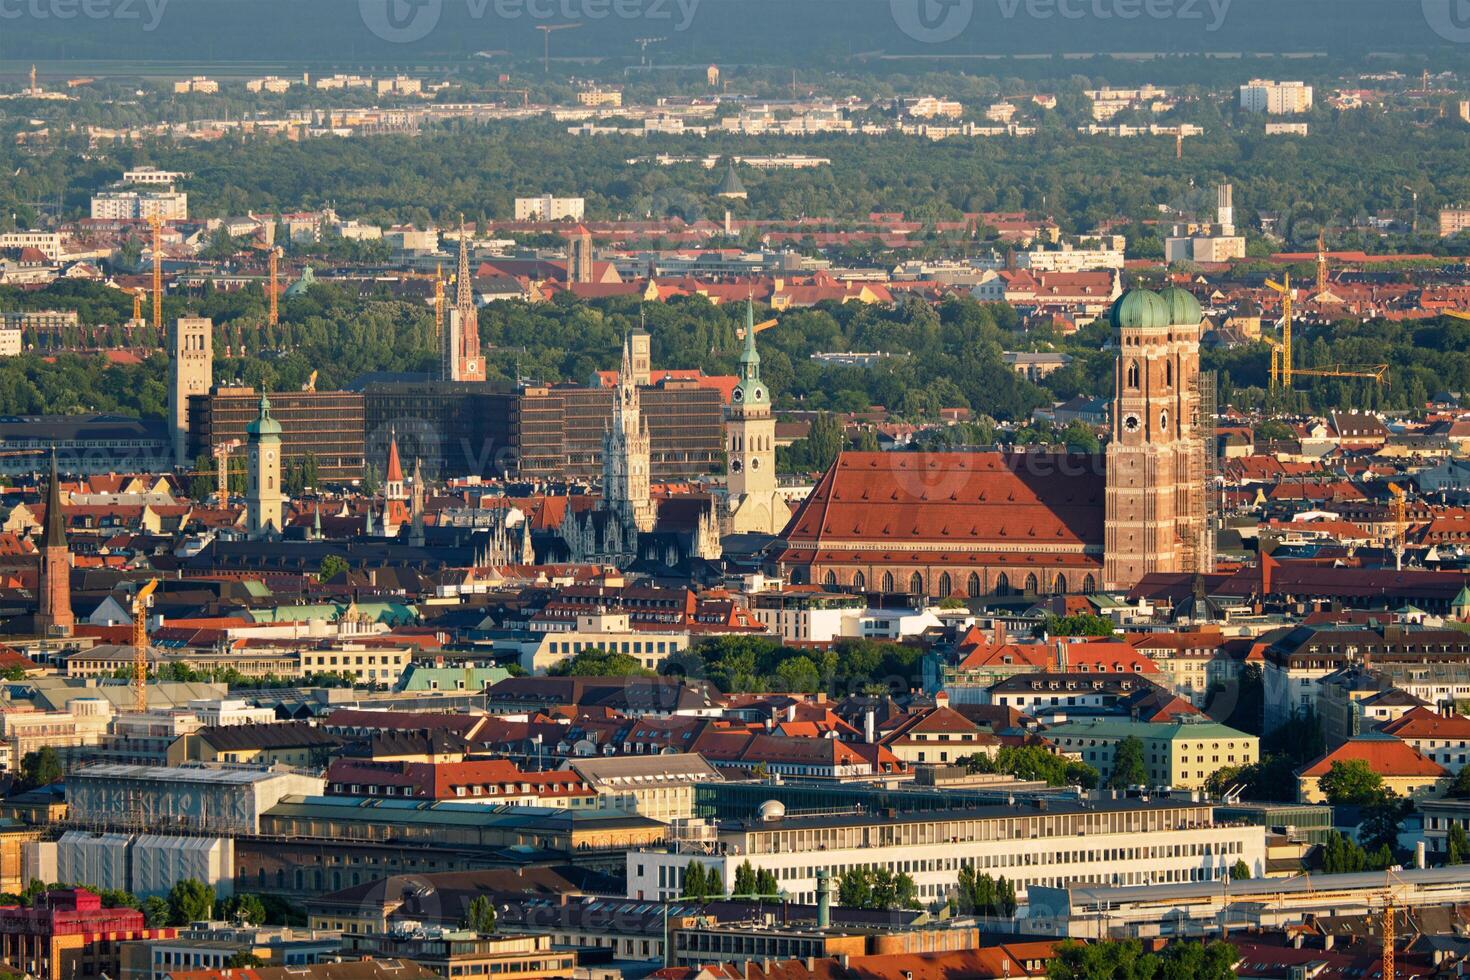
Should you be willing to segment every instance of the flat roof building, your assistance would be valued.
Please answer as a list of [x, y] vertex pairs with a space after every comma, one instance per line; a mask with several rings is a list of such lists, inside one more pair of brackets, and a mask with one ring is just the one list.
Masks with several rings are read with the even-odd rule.
[[[271, 416], [281, 425], [281, 452], [283, 469], [313, 456], [317, 462], [319, 477], [324, 480], [347, 481], [362, 479], [365, 455], [364, 398], [360, 393], [339, 391], [281, 392], [271, 394]], [[206, 394], [189, 396], [188, 425], [188, 457], [211, 454], [215, 447], [233, 441], [246, 442], [246, 428], [259, 414], [259, 393], [249, 387], [216, 387]]]

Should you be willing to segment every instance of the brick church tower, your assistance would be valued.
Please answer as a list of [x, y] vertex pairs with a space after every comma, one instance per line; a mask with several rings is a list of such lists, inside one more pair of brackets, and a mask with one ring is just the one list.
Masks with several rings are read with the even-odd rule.
[[36, 630], [44, 635], [70, 635], [74, 626], [70, 592], [70, 557], [65, 530], [65, 519], [62, 508], [56, 459], [54, 451], [51, 458], [50, 477], [46, 502], [38, 594], [39, 600], [35, 622]]
[[1110, 313], [1117, 349], [1111, 437], [1106, 449], [1105, 538], [1104, 587], [1126, 590], [1150, 572], [1208, 571], [1210, 560], [1204, 549], [1205, 534], [1203, 449], [1198, 427], [1200, 306], [1187, 291], [1171, 288], [1159, 293], [1140, 289], [1130, 290], [1116, 301]]

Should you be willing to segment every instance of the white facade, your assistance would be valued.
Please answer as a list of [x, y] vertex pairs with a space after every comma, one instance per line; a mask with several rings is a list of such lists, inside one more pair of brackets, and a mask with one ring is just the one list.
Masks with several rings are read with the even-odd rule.
[[22, 352], [22, 331], [17, 328], [0, 327], [0, 357], [8, 357], [19, 356]]
[[1245, 111], [1272, 115], [1295, 114], [1309, 111], [1313, 105], [1313, 87], [1298, 81], [1280, 82], [1255, 79], [1240, 87], [1240, 106]]
[[[1013, 881], [1023, 902], [1028, 888], [1092, 881], [1118, 885], [1217, 881], [1226, 877], [1237, 860], [1243, 860], [1256, 876], [1265, 873], [1265, 843], [1263, 826], [1213, 826], [1210, 807], [1202, 804], [1176, 808], [1172, 818], [1157, 810], [1090, 811], [1052, 815], [1016, 806], [1013, 816], [986, 819], [968, 811], [905, 815], [879, 822], [853, 817], [846, 827], [832, 817], [822, 830], [806, 828], [813, 821], [779, 820], [721, 841], [725, 846], [707, 855], [702, 847], [628, 852], [627, 859], [627, 897], [639, 900], [675, 899], [681, 894], [683, 874], [692, 860], [718, 875], [725, 890], [732, 890], [736, 869], [745, 862], [775, 874], [780, 890], [799, 902], [815, 902], [818, 869], [824, 868], [833, 880], [855, 867], [883, 868], [912, 876], [921, 902], [941, 901], [951, 893], [962, 865]], [[1083, 834], [1063, 833], [1060, 821], [1081, 819], [1108, 830]], [[826, 839], [835, 833], [841, 842], [835, 846]]]
[[1061, 250], [1051, 250], [1035, 249], [1016, 255], [1016, 267], [1038, 272], [1056, 272], [1069, 273], [1102, 269], [1122, 269], [1124, 265], [1124, 246], [1120, 243], [1106, 247], [1090, 248], [1065, 248]]
[[125, 171], [123, 178], [125, 183], [137, 185], [162, 185], [167, 186], [184, 179], [188, 176], [185, 172], [166, 171], [151, 167], [140, 167]]
[[223, 898], [233, 893], [234, 840], [227, 838], [91, 832], [67, 830], [58, 841], [23, 850], [24, 872], [48, 881], [41, 873], [54, 868], [55, 880], [82, 883], [92, 888], [124, 890], [140, 896], [165, 895], [180, 881], [191, 878], [202, 881]]
[[169, 191], [138, 192], [134, 191], [117, 191], [95, 194], [91, 200], [91, 218], [98, 220], [138, 220], [156, 217], [165, 221], [188, 220], [188, 193]]
[[62, 239], [59, 233], [35, 231], [20, 231], [0, 234], [0, 249], [34, 248], [45, 254], [48, 259], [57, 260], [62, 256]]
[[515, 221], [539, 221], [582, 220], [585, 212], [585, 199], [580, 197], [568, 198], [558, 198], [549, 194], [541, 196], [515, 199]]

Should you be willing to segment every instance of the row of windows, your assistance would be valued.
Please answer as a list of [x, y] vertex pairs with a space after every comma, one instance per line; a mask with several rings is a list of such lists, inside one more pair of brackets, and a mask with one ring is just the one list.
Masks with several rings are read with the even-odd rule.
[[[830, 588], [846, 585], [857, 591], [866, 591], [868, 587], [867, 575], [861, 571], [856, 571], [846, 583], [841, 582], [836, 572], [828, 570], [823, 577], [823, 586]], [[936, 581], [934, 596], [940, 598], [956, 595], [955, 584], [949, 572], [942, 572]], [[966, 582], [965, 597], [976, 598], [985, 595], [980, 575], [972, 571]], [[923, 573], [915, 572], [908, 579], [907, 593], [917, 595], [927, 594]], [[995, 586], [990, 595], [1010, 595], [1013, 590], [1008, 574], [1002, 571], [996, 578]], [[1021, 589], [1022, 594], [1039, 594], [1040, 581], [1035, 573], [1029, 573], [1023, 581]], [[879, 592], [896, 593], [897, 581], [891, 571], [885, 571], [879, 581]], [[1068, 594], [1069, 582], [1064, 574], [1058, 573], [1052, 581], [1051, 593]], [[1096, 580], [1090, 573], [1081, 580], [1080, 593], [1090, 593], [1096, 590]]]

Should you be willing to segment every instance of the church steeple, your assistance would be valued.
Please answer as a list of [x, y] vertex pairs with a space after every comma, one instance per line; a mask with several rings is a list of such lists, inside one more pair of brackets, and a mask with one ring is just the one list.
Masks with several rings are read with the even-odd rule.
[[65, 519], [62, 507], [56, 456], [54, 450], [51, 455], [38, 591], [39, 598], [36, 622], [38, 630], [48, 635], [56, 633], [70, 634], [74, 625], [70, 593], [70, 558], [65, 530]]
[[775, 454], [775, 422], [770, 410], [770, 394], [760, 379], [760, 357], [756, 341], [757, 328], [752, 297], [748, 299], [742, 349], [739, 360], [739, 381], [732, 393], [726, 416], [727, 496], [727, 525], [733, 533], [778, 533], [785, 524], [784, 506], [777, 498]]
[[614, 395], [611, 422], [603, 443], [603, 507], [615, 516], [632, 538], [632, 532], [653, 530], [656, 518], [650, 487], [651, 438], [641, 416], [640, 395], [635, 367], [633, 336], [630, 332], [624, 341], [619, 379]]

